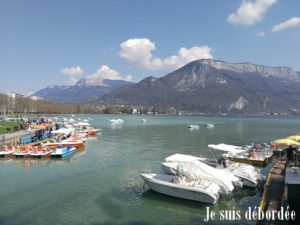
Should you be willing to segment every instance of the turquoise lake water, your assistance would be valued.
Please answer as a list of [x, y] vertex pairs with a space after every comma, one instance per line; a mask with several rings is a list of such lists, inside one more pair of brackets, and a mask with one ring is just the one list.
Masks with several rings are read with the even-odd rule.
[[[300, 132], [300, 120], [296, 118], [221, 117], [171, 116], [127, 116], [105, 115], [76, 115], [75, 118], [92, 118], [92, 125], [97, 128], [102, 128], [101, 134], [87, 141], [85, 150], [80, 152], [66, 160], [40, 160], [26, 159], [14, 160], [0, 159], [0, 224], [10, 225], [17, 224], [28, 225], [87, 224], [91, 225], [112, 224], [128, 224], [135, 225], [166, 224], [253, 224], [253, 221], [244, 220], [243, 215], [240, 221], [211, 221], [206, 223], [202, 220], [206, 217], [206, 206], [218, 213], [222, 210], [239, 210], [243, 211], [250, 207], [259, 206], [261, 191], [250, 189], [239, 190], [227, 199], [223, 199], [214, 206], [160, 195], [143, 187], [143, 182], [139, 176], [139, 172], [147, 170], [162, 173], [160, 163], [166, 157], [175, 153], [180, 153], [213, 157], [206, 145], [222, 143], [237, 145], [266, 142], [288, 136], [295, 132]], [[125, 121], [122, 126], [112, 126], [106, 119], [121, 118]], [[190, 124], [200, 124], [200, 129], [191, 131], [186, 127]], [[207, 123], [215, 123], [215, 129], [208, 129], [203, 126]], [[147, 120], [146, 124], [141, 123], [142, 118]]]

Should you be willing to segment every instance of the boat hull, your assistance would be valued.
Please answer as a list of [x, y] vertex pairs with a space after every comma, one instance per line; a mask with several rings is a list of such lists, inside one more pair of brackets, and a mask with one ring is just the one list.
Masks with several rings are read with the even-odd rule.
[[21, 158], [30, 157], [30, 153], [14, 153], [13, 156], [15, 156], [17, 158]]
[[12, 156], [15, 151], [11, 150], [12, 151], [0, 151], [0, 158], [8, 157]]
[[49, 152], [39, 153], [34, 153], [30, 154], [31, 157], [36, 158], [40, 158], [49, 157], [51, 153], [51, 151], [47, 151]]
[[243, 186], [248, 187], [254, 188], [258, 185], [259, 181], [257, 180], [253, 180], [249, 179], [246, 177], [241, 176], [236, 174], [236, 175], [243, 184]]
[[51, 153], [51, 157], [54, 158], [66, 158], [71, 156], [75, 154], [76, 152], [76, 148], [74, 148], [66, 152], [58, 153]]
[[[207, 193], [203, 192], [196, 188], [188, 187], [186, 187], [182, 185], [171, 184], [170, 182], [158, 181], [154, 179], [152, 179], [146, 174], [141, 174], [142, 179], [143, 179], [152, 190], [162, 194], [170, 196], [189, 200], [201, 202], [210, 204], [214, 204], [218, 201], [219, 195], [211, 195]], [[174, 176], [168, 175], [171, 177], [177, 178]]]

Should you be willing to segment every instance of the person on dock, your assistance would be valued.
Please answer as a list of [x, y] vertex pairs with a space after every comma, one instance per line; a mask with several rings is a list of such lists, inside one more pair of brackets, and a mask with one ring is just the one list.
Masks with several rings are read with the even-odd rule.
[[296, 154], [295, 147], [294, 149], [292, 145], [288, 145], [290, 146], [286, 149], [287, 158], [286, 159], [286, 166], [289, 167], [292, 161], [293, 162], [294, 162]]

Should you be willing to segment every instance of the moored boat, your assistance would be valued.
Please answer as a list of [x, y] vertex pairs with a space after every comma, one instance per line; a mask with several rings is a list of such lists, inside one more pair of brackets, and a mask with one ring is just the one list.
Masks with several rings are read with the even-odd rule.
[[26, 157], [30, 155], [32, 149], [31, 146], [21, 146], [23, 147], [17, 146], [15, 152], [14, 151], [13, 156], [23, 158], [21, 157]]
[[70, 156], [74, 154], [75, 154], [77, 149], [70, 146], [68, 146], [64, 148], [63, 148], [60, 146], [58, 147], [54, 150], [51, 152], [51, 157], [56, 158], [65, 158]]
[[188, 128], [192, 130], [195, 129], [199, 129], [199, 125], [189, 125]]
[[[221, 170], [232, 174], [239, 178], [239, 180], [243, 182], [243, 186], [252, 187], [256, 187], [259, 181], [262, 177], [260, 173], [260, 170], [256, 168], [251, 165], [249, 165], [241, 163], [232, 162], [223, 158], [222, 158], [218, 160], [214, 160], [208, 159], [204, 157], [199, 157], [177, 153], [170, 156], [165, 159], [166, 162], [195, 162], [199, 161], [213, 167], [217, 168]], [[164, 170], [168, 173], [172, 174], [172, 170], [168, 172], [168, 167], [166, 167], [163, 163], [162, 165]]]
[[268, 165], [273, 154], [273, 150], [268, 148], [256, 148], [256, 146], [242, 146], [244, 147], [224, 144], [220, 144], [216, 144], [218, 145], [211, 144], [207, 146], [215, 150], [223, 151], [226, 153], [222, 154], [223, 157], [235, 162], [244, 163], [262, 167]]
[[5, 157], [10, 156], [15, 152], [15, 148], [14, 147], [10, 148], [6, 145], [3, 145], [2, 150], [0, 152], [0, 157]]
[[124, 120], [122, 119], [111, 119], [107, 121], [111, 122], [112, 125], [116, 124], [120, 124], [124, 123]]
[[212, 181], [206, 180], [194, 180], [190, 178], [186, 177], [179, 177], [171, 175], [157, 174], [152, 173], [150, 174], [142, 173], [141, 176], [142, 178], [147, 184], [151, 189], [159, 193], [174, 197], [190, 200], [202, 202], [204, 203], [215, 204], [219, 198], [219, 192], [220, 188], [217, 184]]
[[74, 148], [79, 148], [84, 146], [85, 140], [82, 139], [84, 138], [76, 137], [70, 137], [70, 138], [57, 142], [48, 142], [43, 144], [44, 147], [48, 147], [52, 149], [54, 149], [58, 147], [59, 146], [65, 147], [69, 145], [73, 147]]
[[232, 174], [222, 170], [217, 169], [205, 164], [200, 161], [194, 161], [192, 162], [163, 162], [162, 165], [163, 170], [167, 173], [173, 175], [181, 174], [187, 177], [197, 180], [207, 179], [212, 180], [220, 187], [220, 194], [225, 196], [230, 194], [234, 190], [235, 186], [242, 187], [243, 185], [239, 178]]
[[208, 128], [214, 128], [214, 124], [205, 124], [205, 127]]
[[38, 158], [46, 157], [50, 156], [50, 155], [52, 151], [50, 148], [44, 148], [41, 146], [37, 146], [39, 147], [33, 147], [33, 149], [30, 154], [31, 157]]

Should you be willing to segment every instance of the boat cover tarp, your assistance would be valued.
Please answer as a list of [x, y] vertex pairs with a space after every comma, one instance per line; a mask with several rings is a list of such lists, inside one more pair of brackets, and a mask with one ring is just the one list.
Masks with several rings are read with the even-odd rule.
[[195, 161], [193, 162], [172, 162], [172, 164], [176, 164], [177, 170], [180, 174], [199, 180], [204, 179], [210, 179], [216, 182], [221, 188], [222, 189], [231, 192], [235, 189], [233, 183], [238, 181], [238, 177], [235, 176], [225, 171], [220, 170], [207, 165], [206, 164], [199, 161]]
[[165, 159], [166, 162], [192, 162], [196, 160], [204, 160], [205, 158], [196, 157], [194, 156], [188, 155], [177, 153], [175, 154], [174, 154], [166, 158]]
[[222, 151], [234, 153], [241, 153], [247, 151], [247, 149], [245, 149], [239, 146], [230, 145], [222, 143], [220, 144], [216, 144], [218, 145], [213, 144], [209, 144], [208, 147], [211, 148]]

